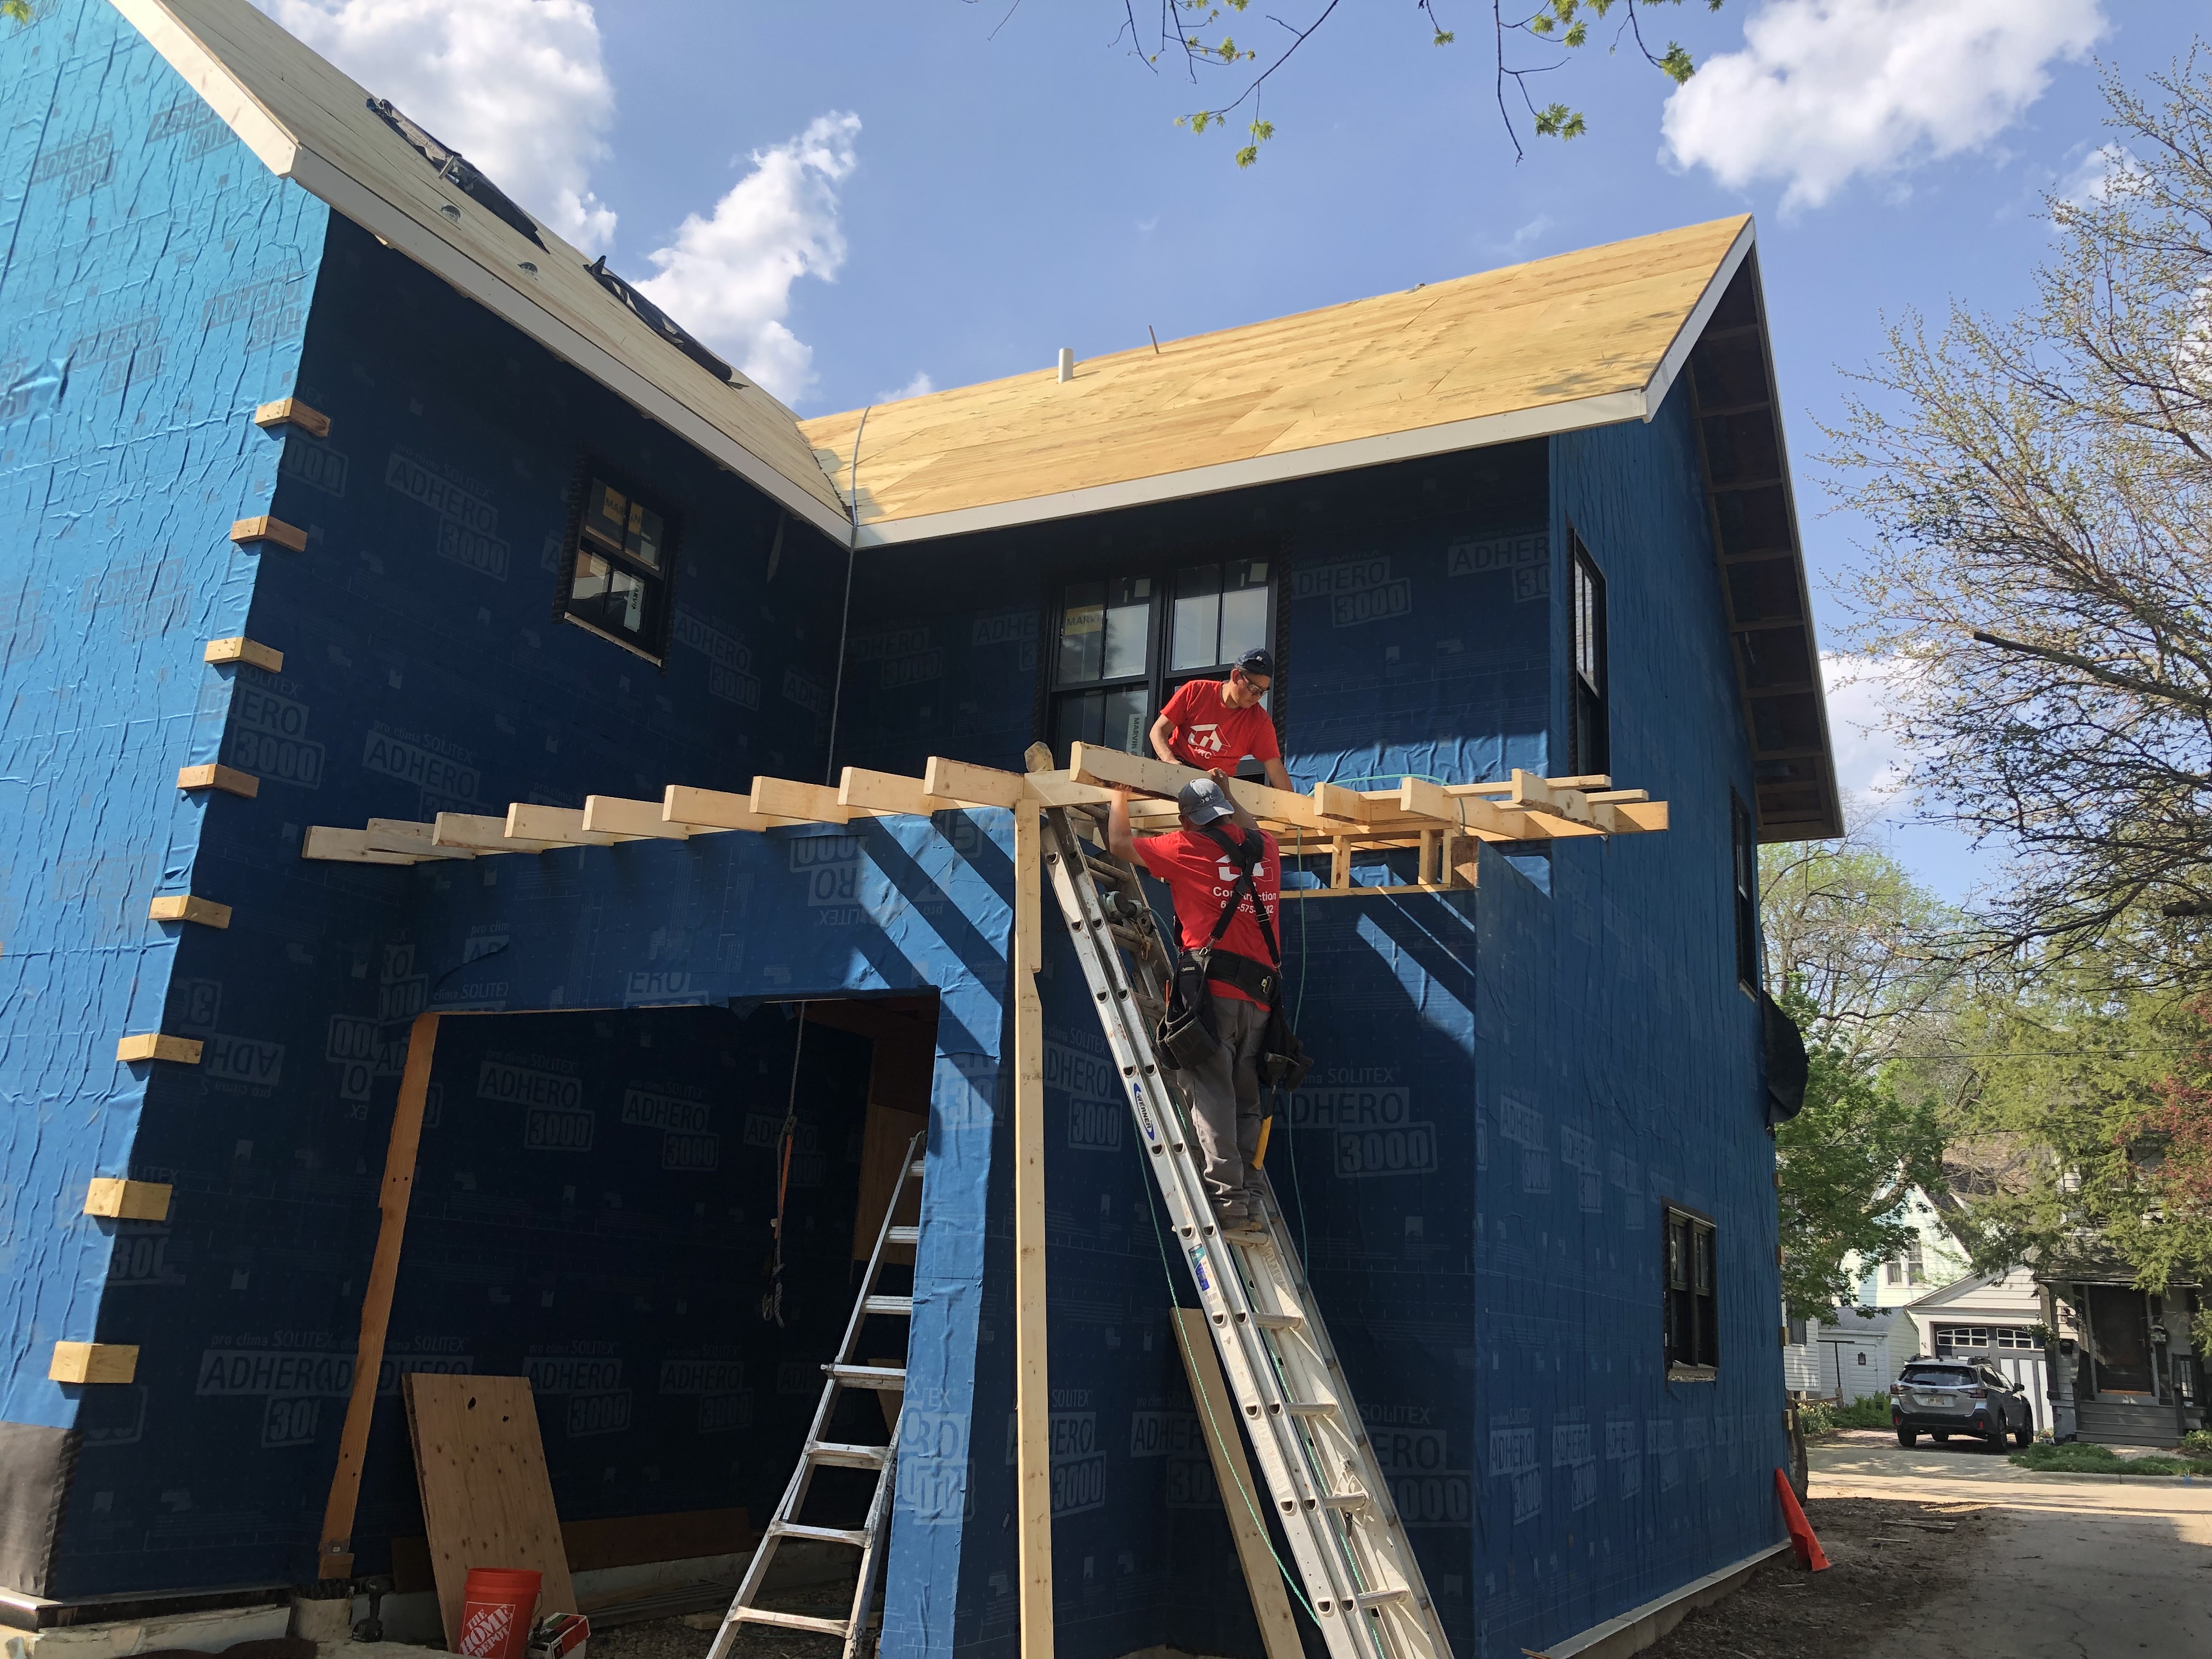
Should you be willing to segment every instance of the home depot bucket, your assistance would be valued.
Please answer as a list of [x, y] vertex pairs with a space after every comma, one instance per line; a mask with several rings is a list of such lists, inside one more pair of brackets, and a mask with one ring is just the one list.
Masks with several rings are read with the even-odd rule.
[[465, 1584], [457, 1652], [480, 1659], [522, 1659], [541, 1588], [542, 1573], [533, 1570], [473, 1567], [469, 1570]]

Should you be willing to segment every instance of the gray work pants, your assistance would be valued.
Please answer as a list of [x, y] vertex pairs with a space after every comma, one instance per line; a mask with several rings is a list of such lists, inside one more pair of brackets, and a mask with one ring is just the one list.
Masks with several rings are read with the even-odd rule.
[[1258, 1144], [1262, 1119], [1257, 1063], [1268, 1020], [1268, 1008], [1246, 1000], [1209, 993], [1219, 1044], [1201, 1065], [1182, 1068], [1180, 1074], [1193, 1099], [1195, 1131], [1203, 1160], [1203, 1177], [1210, 1197], [1217, 1201], [1242, 1194]]

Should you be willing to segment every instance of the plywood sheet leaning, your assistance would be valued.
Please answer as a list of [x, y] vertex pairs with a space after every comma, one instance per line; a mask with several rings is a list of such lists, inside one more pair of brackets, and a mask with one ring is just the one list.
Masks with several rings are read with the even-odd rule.
[[575, 1611], [575, 1602], [529, 1382], [524, 1377], [409, 1374], [404, 1379], [404, 1395], [441, 1613], [448, 1648], [456, 1650], [467, 1571], [473, 1566], [535, 1570], [544, 1576], [538, 1613]]

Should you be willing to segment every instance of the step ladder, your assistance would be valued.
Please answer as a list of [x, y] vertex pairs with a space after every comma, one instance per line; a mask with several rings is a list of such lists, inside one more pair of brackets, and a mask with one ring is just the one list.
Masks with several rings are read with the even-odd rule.
[[1279, 1207], [1267, 1189], [1253, 1231], [1222, 1233], [1207, 1200], [1181, 1085], [1158, 1065], [1151, 1038], [1164, 1010], [1171, 955], [1133, 870], [1084, 837], [1072, 807], [1045, 811], [1044, 871], [1054, 891], [1121, 1078], [1148, 1164], [1198, 1294], [1271, 1504], [1333, 1659], [1450, 1659], [1450, 1649]]
[[[892, 1224], [909, 1188], [922, 1179], [924, 1135], [916, 1135], [909, 1143], [836, 1357], [822, 1367], [826, 1380], [793, 1474], [757, 1544], [727, 1613], [708, 1650], [708, 1659], [724, 1659], [747, 1622], [837, 1637], [843, 1642], [842, 1659], [856, 1659], [869, 1624], [887, 1534], [903, 1399], [885, 1444], [842, 1443], [825, 1439], [834, 1413], [847, 1391], [900, 1392], [906, 1387], [906, 1369], [860, 1364], [860, 1331], [871, 1316], [912, 1318], [912, 1297], [878, 1293], [877, 1287], [887, 1247], [918, 1245], [920, 1227]], [[777, 1610], [757, 1604], [777, 1549], [787, 1539], [853, 1547], [859, 1552], [857, 1582], [848, 1616], [833, 1618]], [[863, 1526], [848, 1528], [800, 1522], [815, 1472], [825, 1467], [872, 1470], [876, 1478]]]

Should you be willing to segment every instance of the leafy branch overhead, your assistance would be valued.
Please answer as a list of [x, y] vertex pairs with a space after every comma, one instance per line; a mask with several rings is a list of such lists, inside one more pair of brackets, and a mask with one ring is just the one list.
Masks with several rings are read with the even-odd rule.
[[[1536, 136], [1571, 140], [1589, 131], [1584, 112], [1560, 100], [1540, 105], [1531, 89], [1532, 78], [1557, 72], [1570, 61], [1558, 52], [1577, 51], [1590, 42], [1592, 28], [1620, 13], [1606, 46], [1612, 53], [1626, 36], [1646, 61], [1679, 86], [1695, 74], [1695, 61], [1684, 46], [1670, 40], [1662, 52], [1651, 50], [1642, 30], [1643, 13], [1662, 4], [1680, 7], [1685, 0], [1539, 0], [1526, 15], [1508, 15], [1507, 0], [1491, 0], [1497, 105], [1516, 159], [1525, 155], [1511, 100], [1516, 96]], [[1276, 129], [1260, 112], [1264, 86], [1337, 11], [1342, 0], [1322, 0], [1319, 10], [1301, 26], [1269, 13], [1265, 20], [1289, 39], [1268, 33], [1262, 47], [1240, 41], [1224, 27], [1218, 39], [1210, 38], [1227, 11], [1243, 15], [1251, 0], [1158, 0], [1158, 15], [1150, 28], [1139, 23], [1134, 0], [1124, 0], [1124, 31], [1146, 65], [1156, 71], [1164, 58], [1179, 62], [1194, 85], [1204, 76], [1238, 70], [1243, 81], [1234, 99], [1178, 117], [1176, 123], [1197, 133], [1227, 129], [1231, 116], [1246, 112], [1245, 143], [1233, 155], [1238, 167], [1250, 167]], [[1432, 47], [1451, 46], [1458, 37], [1439, 14], [1439, 0], [1413, 0], [1419, 24]], [[1528, 61], [1533, 48], [1547, 49], [1553, 61]], [[1703, 0], [1707, 10], [1719, 10], [1726, 0]]]

